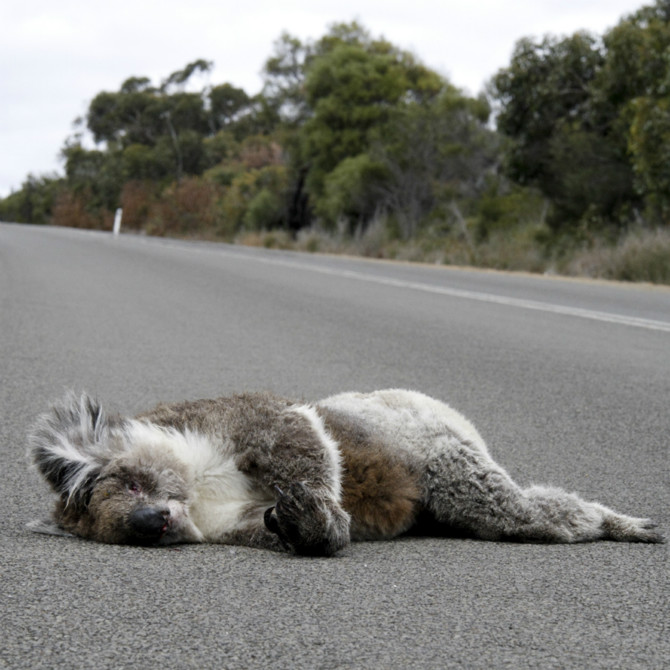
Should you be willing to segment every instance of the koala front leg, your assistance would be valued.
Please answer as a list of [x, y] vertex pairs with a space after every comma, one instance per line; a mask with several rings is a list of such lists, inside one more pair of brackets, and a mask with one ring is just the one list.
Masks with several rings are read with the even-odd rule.
[[304, 555], [332, 555], [350, 542], [350, 517], [341, 505], [341, 462], [337, 444], [328, 434], [316, 411], [311, 406], [290, 406], [274, 418], [270, 439], [262, 445], [257, 444], [243, 454], [241, 469], [249, 474], [266, 490], [272, 491], [276, 500], [275, 505], [267, 509], [263, 516], [265, 526], [285, 548]]
[[266, 527], [278, 536], [282, 543], [299, 554], [329, 556], [348, 544], [350, 537], [348, 516], [338, 505], [329, 504], [328, 500], [320, 497], [301, 482], [296, 482], [285, 492], [277, 487], [278, 499], [275, 506], [265, 511], [264, 520]]
[[282, 493], [274, 506], [268, 508], [264, 505], [252, 504], [241, 515], [235, 528], [229, 530], [218, 536], [217, 541], [223, 544], [235, 545], [268, 550], [314, 556], [330, 556], [349, 543], [349, 520], [346, 514], [336, 519], [337, 513], [333, 514], [320, 498], [314, 495], [301, 484], [295, 484], [290, 487], [291, 493]]

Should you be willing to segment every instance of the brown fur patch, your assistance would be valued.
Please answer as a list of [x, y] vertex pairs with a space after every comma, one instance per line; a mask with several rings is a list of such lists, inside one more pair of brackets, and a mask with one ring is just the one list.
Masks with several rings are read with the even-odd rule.
[[243, 393], [231, 396], [212, 399], [203, 399], [170, 404], [162, 403], [151, 409], [136, 416], [136, 418], [146, 420], [158, 425], [172, 427], [182, 431], [187, 428], [205, 434], [219, 435], [224, 427], [233, 439], [241, 439], [243, 445], [249, 438], [248, 434], [250, 427], [260, 432], [270, 430], [278, 414], [294, 403], [286, 399], [280, 398], [268, 393]]
[[408, 466], [396, 459], [366, 433], [346, 418], [320, 408], [319, 412], [332, 436], [337, 440], [343, 458], [342, 505], [351, 516], [351, 540], [378, 540], [389, 539], [405, 532], [414, 524], [419, 510], [420, 492], [417, 476]]

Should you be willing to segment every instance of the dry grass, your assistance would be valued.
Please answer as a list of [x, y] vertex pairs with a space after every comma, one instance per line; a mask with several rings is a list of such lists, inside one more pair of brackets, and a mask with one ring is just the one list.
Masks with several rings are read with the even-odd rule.
[[427, 231], [411, 240], [403, 242], [392, 236], [383, 221], [379, 220], [370, 225], [365, 231], [352, 235], [347, 235], [340, 231], [329, 232], [316, 228], [302, 230], [295, 239], [283, 231], [243, 233], [234, 238], [236, 243], [253, 246], [390, 259], [438, 264], [482, 267], [496, 269], [542, 273], [552, 273], [627, 281], [639, 281], [670, 284], [670, 230], [644, 231], [629, 234], [615, 244], [596, 243], [588, 250], [564, 250], [558, 260], [549, 257], [545, 246], [538, 241], [538, 233], [543, 232], [540, 225], [530, 224], [490, 235], [485, 242], [474, 244], [461, 235]]
[[[158, 212], [156, 206], [151, 207], [154, 218], [145, 227], [146, 233], [229, 242], [248, 246], [357, 256], [446, 265], [471, 266], [503, 270], [590, 277], [625, 281], [670, 284], [670, 229], [640, 230], [627, 234], [614, 243], [596, 239], [588, 248], [578, 248], [567, 238], [551, 247], [549, 232], [543, 224], [531, 221], [499, 231], [493, 231], [483, 241], [475, 242], [476, 237], [459, 230], [427, 227], [410, 240], [401, 240], [383, 216], [378, 217], [365, 228], [349, 234], [344, 225], [328, 230], [317, 227], [301, 230], [295, 237], [283, 230], [256, 231], [242, 230], [236, 234], [221, 222], [222, 216], [218, 210], [215, 189], [200, 189], [185, 180], [162, 204], [162, 211]], [[85, 211], [76, 199], [68, 198], [59, 203], [69, 222], [87, 223]], [[140, 191], [127, 194], [140, 208], [151, 197]]]
[[366, 228], [350, 235], [340, 230], [328, 231], [315, 227], [300, 231], [295, 239], [283, 231], [274, 231], [242, 233], [234, 239], [239, 244], [313, 252], [328, 253], [450, 265], [472, 265], [492, 268], [541, 272], [546, 269], [540, 245], [536, 241], [537, 226], [528, 225], [509, 232], [492, 234], [485, 242], [476, 245], [457, 231], [449, 233], [436, 229], [429, 229], [409, 240], [403, 240], [392, 234], [383, 218], [377, 218]]
[[614, 245], [597, 244], [591, 249], [577, 254], [565, 264], [564, 271], [568, 274], [626, 281], [647, 282], [661, 284], [670, 284], [670, 229], [650, 231], [637, 231], [627, 235]]

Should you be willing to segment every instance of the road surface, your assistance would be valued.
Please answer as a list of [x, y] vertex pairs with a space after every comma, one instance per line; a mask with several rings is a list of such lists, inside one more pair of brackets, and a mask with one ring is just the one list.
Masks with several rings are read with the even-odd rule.
[[396, 387], [416, 388], [445, 400], [466, 414], [479, 428], [494, 455], [520, 483], [554, 483], [631, 514], [652, 517], [670, 533], [669, 453], [670, 429], [670, 291], [666, 289], [368, 261], [41, 227], [0, 224], [0, 466], [2, 474], [0, 668], [662, 668], [670, 665], [668, 547], [610, 543], [558, 546], [491, 543], [462, 539], [409, 538], [391, 543], [355, 544], [333, 559], [302, 558], [228, 546], [186, 546], [159, 549], [111, 546], [29, 533], [24, 524], [47, 513], [51, 496], [25, 464], [25, 435], [33, 418], [68, 388], [93, 392], [115, 411], [137, 412], [159, 401], [213, 396], [246, 389], [266, 389], [310, 400], [340, 391]]

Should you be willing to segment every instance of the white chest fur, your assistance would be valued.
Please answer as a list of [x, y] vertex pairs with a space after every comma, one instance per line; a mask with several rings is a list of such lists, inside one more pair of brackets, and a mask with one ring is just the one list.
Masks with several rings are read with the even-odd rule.
[[251, 503], [260, 503], [266, 500], [269, 507], [272, 503], [272, 499], [266, 497], [252, 486], [252, 482], [238, 470], [230, 457], [215, 456], [206, 463], [203, 468], [195, 473], [193, 495], [189, 508], [189, 515], [195, 524], [203, 534], [206, 540], [215, 541], [238, 527], [242, 514]]
[[190, 447], [187, 454], [181, 458], [188, 463], [193, 477], [193, 492], [189, 507], [189, 515], [207, 541], [215, 541], [238, 527], [243, 513], [250, 504], [267, 502], [268, 507], [273, 503], [273, 499], [253, 486], [252, 481], [236, 467], [235, 462], [225, 444], [218, 444], [208, 438], [188, 432], [185, 437]]
[[265, 494], [253, 485], [252, 481], [236, 467], [230, 448], [221, 439], [188, 431], [182, 432], [145, 424], [142, 437], [145, 443], [148, 437], [154, 444], [168, 450], [185, 466], [190, 490], [188, 513], [191, 520], [203, 535], [205, 541], [215, 542], [238, 527], [243, 513], [250, 504], [274, 504], [270, 493]]

